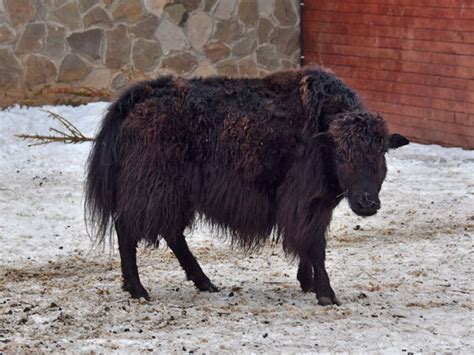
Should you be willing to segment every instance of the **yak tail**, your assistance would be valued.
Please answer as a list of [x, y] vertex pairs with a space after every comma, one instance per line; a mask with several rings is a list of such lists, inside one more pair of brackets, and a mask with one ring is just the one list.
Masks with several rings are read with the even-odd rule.
[[111, 232], [112, 225], [115, 208], [115, 199], [117, 172], [117, 141], [118, 133], [121, 122], [120, 111], [116, 102], [109, 109], [104, 119], [99, 133], [95, 139], [87, 163], [87, 173], [85, 185], [85, 220], [89, 236], [96, 236], [100, 242], [104, 241], [105, 235]]
[[118, 138], [121, 125], [123, 121], [136, 104], [146, 99], [149, 94], [149, 86], [144, 82], [129, 89], [114, 103], [110, 106], [106, 115], [103, 120], [100, 130], [94, 141], [87, 163], [85, 187], [85, 202], [84, 206], [86, 227], [89, 235], [96, 238], [97, 242], [103, 242], [106, 235], [111, 235], [115, 216], [115, 208], [117, 187], [118, 169]]

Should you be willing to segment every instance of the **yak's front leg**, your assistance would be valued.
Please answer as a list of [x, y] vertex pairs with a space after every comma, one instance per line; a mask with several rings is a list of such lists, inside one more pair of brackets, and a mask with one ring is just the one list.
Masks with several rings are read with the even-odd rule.
[[313, 248], [312, 252], [313, 278], [314, 276], [313, 287], [319, 304], [324, 306], [329, 305], [342, 305], [335, 295], [335, 293], [331, 287], [329, 277], [326, 270], [325, 265], [325, 256], [326, 242], [325, 237], [323, 234], [322, 236], [318, 236], [317, 240]]

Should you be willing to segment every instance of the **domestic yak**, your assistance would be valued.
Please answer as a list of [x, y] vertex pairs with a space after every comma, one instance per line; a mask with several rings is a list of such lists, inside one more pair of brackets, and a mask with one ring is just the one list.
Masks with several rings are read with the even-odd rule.
[[378, 195], [386, 173], [385, 152], [409, 143], [402, 135], [388, 133], [387, 125], [381, 116], [367, 110], [357, 93], [331, 72], [319, 67], [304, 68], [277, 72], [263, 78], [237, 79], [218, 77], [186, 79], [171, 76], [140, 82], [126, 91], [109, 108], [89, 156], [86, 186], [86, 210], [90, 224], [101, 240], [115, 228], [118, 239], [124, 288], [135, 298], [150, 298], [140, 281], [136, 261], [136, 247], [140, 240], [156, 246], [162, 237], [174, 253], [187, 276], [199, 290], [214, 292], [218, 289], [205, 274], [188, 247], [183, 232], [197, 220], [205, 220], [231, 238], [234, 243], [248, 250], [262, 245], [273, 232], [281, 239], [285, 251], [299, 260], [297, 276], [303, 291], [314, 291], [320, 305], [340, 304], [331, 286], [325, 267], [326, 232], [336, 205], [346, 196], [352, 211], [361, 216], [373, 216], [381, 206]]

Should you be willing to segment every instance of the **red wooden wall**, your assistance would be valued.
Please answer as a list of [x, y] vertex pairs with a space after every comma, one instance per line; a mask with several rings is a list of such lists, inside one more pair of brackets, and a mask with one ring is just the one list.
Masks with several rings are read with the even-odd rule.
[[303, 52], [306, 64], [315, 63], [321, 64], [331, 69], [359, 91], [369, 108], [382, 113], [389, 123], [391, 130], [402, 133], [419, 142], [474, 148], [474, 0], [305, 0], [303, 8]]

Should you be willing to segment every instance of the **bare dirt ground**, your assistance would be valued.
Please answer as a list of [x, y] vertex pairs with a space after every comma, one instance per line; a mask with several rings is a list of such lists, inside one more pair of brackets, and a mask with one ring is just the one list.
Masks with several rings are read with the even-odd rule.
[[[258, 253], [247, 255], [233, 249], [215, 233], [200, 225], [188, 233], [190, 246], [208, 275], [222, 290], [218, 293], [200, 293], [189, 282], [165, 244], [156, 250], [140, 249], [139, 263], [142, 279], [152, 298], [151, 302], [131, 300], [120, 288], [119, 259], [115, 247], [93, 248], [84, 228], [82, 205], [83, 166], [90, 146], [86, 144], [74, 146], [55, 145], [29, 148], [11, 136], [15, 133], [46, 130], [50, 123], [45, 114], [35, 109], [14, 109], [0, 113], [0, 313], [0, 352], [127, 353], [131, 352], [258, 353], [365, 352], [391, 353], [414, 352], [474, 353], [472, 300], [473, 262], [472, 236], [474, 229], [474, 152], [413, 144], [388, 154], [389, 173], [381, 195], [383, 207], [377, 216], [365, 219], [355, 216], [343, 202], [336, 211], [329, 235], [328, 268], [334, 288], [343, 306], [319, 307], [313, 294], [302, 293], [296, 280], [296, 266], [282, 254], [280, 245], [272, 245]], [[58, 106], [54, 110], [69, 118], [86, 133], [93, 134], [105, 104], [92, 104], [75, 108]]]

